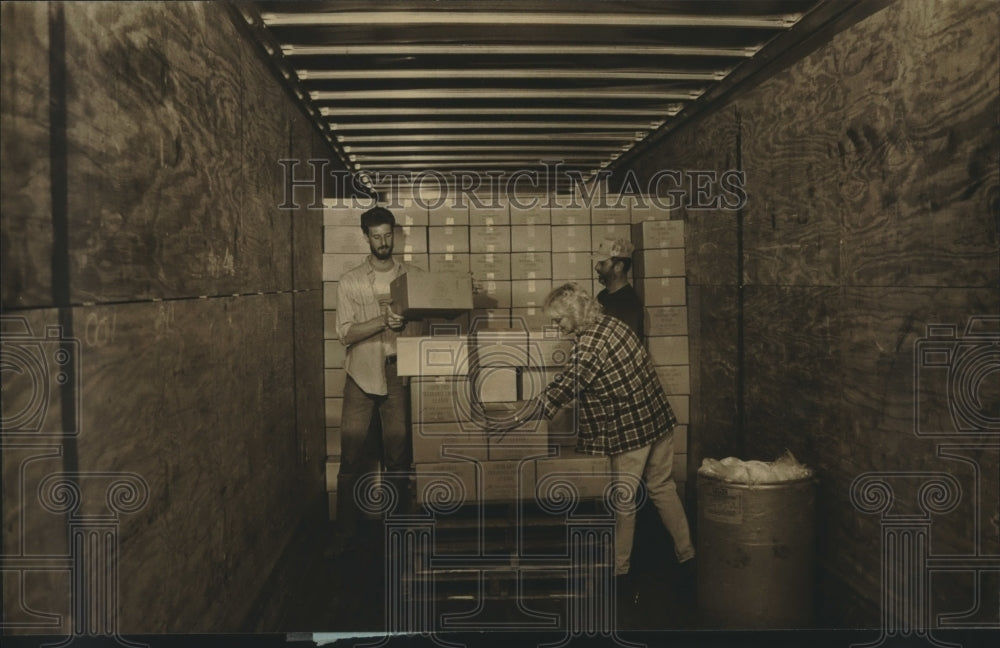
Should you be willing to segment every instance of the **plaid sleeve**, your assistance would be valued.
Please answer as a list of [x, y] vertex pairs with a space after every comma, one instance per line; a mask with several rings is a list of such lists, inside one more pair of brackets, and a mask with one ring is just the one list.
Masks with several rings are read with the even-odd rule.
[[591, 385], [604, 365], [602, 349], [595, 343], [592, 337], [583, 336], [575, 346], [568, 362], [561, 374], [545, 391], [543, 398], [546, 418], [551, 419], [559, 409], [567, 405], [576, 398], [577, 394]]

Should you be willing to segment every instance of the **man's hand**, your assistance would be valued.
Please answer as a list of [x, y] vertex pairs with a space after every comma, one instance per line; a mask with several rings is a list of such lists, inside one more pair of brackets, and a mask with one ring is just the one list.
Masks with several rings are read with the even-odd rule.
[[406, 320], [404, 317], [393, 312], [390, 307], [386, 304], [383, 314], [383, 320], [387, 328], [388, 328], [394, 331], [402, 331], [406, 324]]

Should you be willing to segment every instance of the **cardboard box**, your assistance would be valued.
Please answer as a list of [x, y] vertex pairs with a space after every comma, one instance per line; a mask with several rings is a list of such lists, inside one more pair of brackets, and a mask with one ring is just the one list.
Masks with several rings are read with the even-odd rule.
[[469, 227], [469, 249], [471, 253], [509, 253], [511, 249], [510, 226], [502, 226], [480, 227]]
[[323, 305], [325, 310], [336, 310], [337, 306], [339, 281], [323, 281]]
[[669, 249], [659, 249], [639, 250], [635, 251], [634, 260], [635, 276], [642, 277], [660, 277], [685, 276], [685, 248], [671, 248]]
[[429, 271], [429, 254], [419, 254], [405, 253], [397, 255], [398, 259], [411, 267], [415, 267], [426, 272]]
[[[394, 199], [383, 205], [392, 211], [398, 225], [405, 226], [413, 226], [426, 227], [429, 223], [429, 216], [426, 204], [420, 204], [416, 201], [410, 198], [403, 198], [395, 197]], [[357, 222], [360, 224], [360, 213], [365, 210], [358, 210]]]
[[662, 278], [645, 278], [637, 281], [636, 286], [645, 307], [661, 306], [686, 306], [686, 283], [684, 277], [664, 277]]
[[552, 247], [551, 228], [547, 225], [511, 225], [511, 252], [548, 252], [552, 251]]
[[690, 374], [688, 365], [675, 365], [671, 366], [657, 366], [655, 369], [662, 387], [667, 394], [690, 394]]
[[565, 448], [574, 448], [576, 444], [578, 436], [579, 420], [579, 410], [576, 401], [558, 411], [548, 423], [550, 443], [558, 445]]
[[428, 251], [431, 253], [467, 253], [470, 251], [469, 244], [469, 228], [464, 226], [437, 226], [428, 228]]
[[545, 279], [531, 279], [527, 280], [515, 280], [511, 282], [511, 305], [517, 307], [536, 307], [541, 308], [546, 298], [552, 289], [552, 284], [551, 280]]
[[550, 252], [516, 252], [510, 254], [511, 274], [511, 280], [517, 280], [550, 279], [552, 275], [552, 256]]
[[559, 371], [556, 367], [530, 367], [518, 373], [518, 392], [522, 400], [531, 400], [540, 396], [545, 389], [554, 380]]
[[524, 226], [547, 225], [551, 222], [550, 217], [550, 210], [545, 198], [541, 197], [535, 197], [517, 201], [522, 204], [510, 203], [509, 208], [510, 225], [515, 226]]
[[510, 255], [506, 253], [497, 254], [489, 253], [484, 254], [470, 254], [469, 258], [470, 270], [474, 278], [479, 280], [500, 281], [509, 281], [511, 278], [511, 270]]
[[470, 364], [474, 367], [528, 367], [528, 336], [526, 331], [510, 329], [510, 330], [478, 330], [470, 336]]
[[337, 332], [336, 310], [325, 310], [323, 315], [324, 319], [324, 339], [339, 339]]
[[394, 246], [393, 253], [397, 255], [414, 254], [428, 254], [427, 228], [422, 226], [397, 226], [394, 230]]
[[501, 436], [497, 435], [488, 437], [490, 461], [516, 460], [548, 455], [549, 451], [548, 426], [545, 420], [532, 421]]
[[686, 453], [688, 446], [688, 425], [677, 424], [673, 430], [674, 440], [674, 453]]
[[596, 262], [589, 252], [552, 253], [552, 280], [566, 280], [584, 277], [593, 277], [595, 273], [594, 269]]
[[664, 336], [660, 337], [647, 337], [647, 348], [654, 366], [669, 365], [689, 365], [689, 343], [688, 336]]
[[530, 367], [520, 372], [519, 377], [519, 392], [521, 400], [531, 400], [536, 398], [541, 395], [545, 388], [554, 381], [559, 373], [559, 369], [554, 367]]
[[574, 453], [550, 459], [539, 459], [535, 461], [537, 498], [542, 501], [557, 497], [566, 484], [573, 488], [578, 497], [588, 499], [602, 498], [612, 479], [612, 474], [609, 458]]
[[470, 319], [469, 332], [473, 333], [480, 330], [505, 330], [512, 327], [510, 312], [508, 309], [481, 309], [477, 308], [470, 312]]
[[428, 224], [431, 226], [469, 226], [469, 206], [465, 205], [464, 207], [453, 204], [451, 200], [447, 200], [441, 205], [437, 205], [435, 201], [428, 205]]
[[339, 457], [341, 454], [341, 427], [326, 427], [326, 453], [327, 457]]
[[340, 427], [342, 419], [342, 411], [343, 397], [332, 397], [330, 398], [325, 398], [325, 419], [327, 427]]
[[690, 380], [690, 365], [665, 365], [654, 367], [662, 386], [667, 394], [689, 395], [691, 393]]
[[346, 347], [337, 339], [328, 339], [324, 341], [324, 366], [327, 368], [342, 368], [344, 364], [346, 352]]
[[416, 489], [416, 498], [418, 503], [436, 502], [440, 504], [470, 504], [477, 501], [476, 470], [477, 462], [455, 461], [444, 463], [424, 463], [415, 465]]
[[483, 199], [484, 207], [478, 207], [474, 204], [470, 205], [469, 222], [471, 226], [485, 226], [489, 227], [500, 226], [509, 226], [511, 223], [507, 205], [497, 206], [493, 206], [489, 199]]
[[440, 253], [438, 254], [429, 254], [428, 259], [430, 272], [435, 273], [441, 272], [470, 274], [470, 255], [466, 253]]
[[345, 369], [325, 369], [325, 388], [324, 393], [326, 398], [337, 398], [343, 396], [344, 389], [346, 382], [347, 375]]
[[482, 489], [478, 495], [478, 499], [483, 502], [529, 500], [533, 499], [535, 483], [535, 461], [511, 461], [489, 461], [477, 464], [482, 479], [481, 483]]
[[323, 254], [323, 273], [322, 277], [324, 281], [339, 281], [340, 277], [348, 271], [358, 266], [367, 258], [368, 254], [356, 253], [350, 254], [346, 253], [344, 254]]
[[452, 337], [440, 336], [401, 336], [396, 339], [397, 353], [397, 373], [401, 376], [463, 376], [468, 374], [469, 366], [469, 339], [465, 336]]
[[579, 205], [561, 205], [557, 204], [552, 206], [550, 213], [551, 224], [554, 226], [561, 226], [590, 225], [591, 221], [591, 210], [589, 206]]
[[561, 367], [565, 365], [571, 356], [575, 343], [575, 338], [569, 337], [561, 337], [550, 329], [539, 333], [532, 331], [529, 337], [529, 367], [535, 368], [546, 367]]
[[657, 307], [643, 308], [644, 333], [649, 336], [684, 335], [688, 334], [687, 311], [686, 306], [671, 306]]
[[518, 400], [518, 377], [517, 368], [512, 366], [483, 366], [472, 375], [473, 389], [473, 398], [482, 403], [489, 403], [512, 402]]
[[689, 395], [674, 395], [668, 394], [667, 398], [678, 421], [678, 423], [686, 425], [690, 423], [689, 412]]
[[629, 198], [630, 206], [630, 221], [633, 223], [638, 223], [646, 221], [663, 221], [672, 219], [675, 212], [668, 207], [674, 199], [667, 197], [657, 197], [655, 200], [648, 196], [645, 197]]
[[468, 273], [443, 273], [415, 272], [401, 275], [392, 281], [390, 287], [393, 310], [409, 319], [420, 319], [426, 317], [441, 317], [454, 316], [473, 309], [472, 278]]
[[457, 377], [451, 376], [434, 376], [432, 377], [413, 377], [410, 382], [410, 394], [411, 420], [414, 428], [421, 423], [453, 423], [469, 419], [473, 410], [473, 394], [470, 381], [466, 376]]
[[509, 309], [511, 306], [511, 281], [482, 280], [473, 278], [473, 307], [477, 309]]
[[637, 249], [647, 250], [661, 248], [684, 248], [684, 220], [648, 220], [633, 224], [632, 241]]
[[510, 311], [511, 327], [516, 328], [520, 328], [531, 331], [539, 331], [551, 325], [551, 318], [547, 317], [541, 307], [530, 306], [526, 307], [512, 307]]
[[604, 201], [609, 206], [605, 207], [601, 206], [599, 201], [591, 206], [591, 224], [597, 225], [602, 224], [622, 224], [629, 225], [631, 221], [631, 217], [629, 205], [623, 201], [622, 205], [617, 205], [617, 197], [609, 197]]
[[454, 336], [465, 335], [470, 332], [470, 318], [472, 311], [451, 317], [431, 317], [423, 319], [424, 327], [423, 333], [427, 335], [439, 335]]
[[591, 226], [591, 237], [594, 250], [598, 247], [601, 241], [605, 239], [616, 239], [623, 238], [626, 240], [631, 240], [631, 225], [627, 223], [620, 223], [616, 224], [610, 223]]
[[593, 252], [591, 237], [591, 229], [589, 224], [580, 225], [554, 226], [551, 229], [552, 243], [552, 251], [555, 253], [566, 253], [575, 252], [589, 254]]
[[488, 441], [485, 432], [460, 423], [422, 423], [413, 427], [412, 451], [413, 461], [416, 464], [474, 461], [486, 461], [488, 457]]

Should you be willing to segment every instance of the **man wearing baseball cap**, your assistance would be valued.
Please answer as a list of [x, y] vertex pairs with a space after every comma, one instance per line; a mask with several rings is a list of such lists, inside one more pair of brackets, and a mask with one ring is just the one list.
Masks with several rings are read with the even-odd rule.
[[609, 238], [601, 242], [593, 257], [596, 262], [595, 269], [599, 282], [605, 287], [596, 297], [607, 313], [625, 322], [641, 340], [642, 338], [642, 307], [638, 295], [632, 285], [628, 282], [627, 275], [632, 265], [632, 254], [635, 248], [630, 241], [624, 238]]

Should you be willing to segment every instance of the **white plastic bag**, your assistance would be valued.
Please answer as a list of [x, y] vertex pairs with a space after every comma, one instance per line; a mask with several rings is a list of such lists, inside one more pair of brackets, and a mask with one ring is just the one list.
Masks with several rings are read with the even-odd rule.
[[719, 460], [708, 458], [703, 459], [702, 466], [698, 469], [699, 474], [715, 477], [725, 481], [744, 484], [769, 484], [795, 480], [812, 476], [812, 471], [797, 461], [790, 451], [786, 450], [785, 454], [772, 462], [765, 462], [757, 460], [744, 461], [734, 457], [729, 457]]

